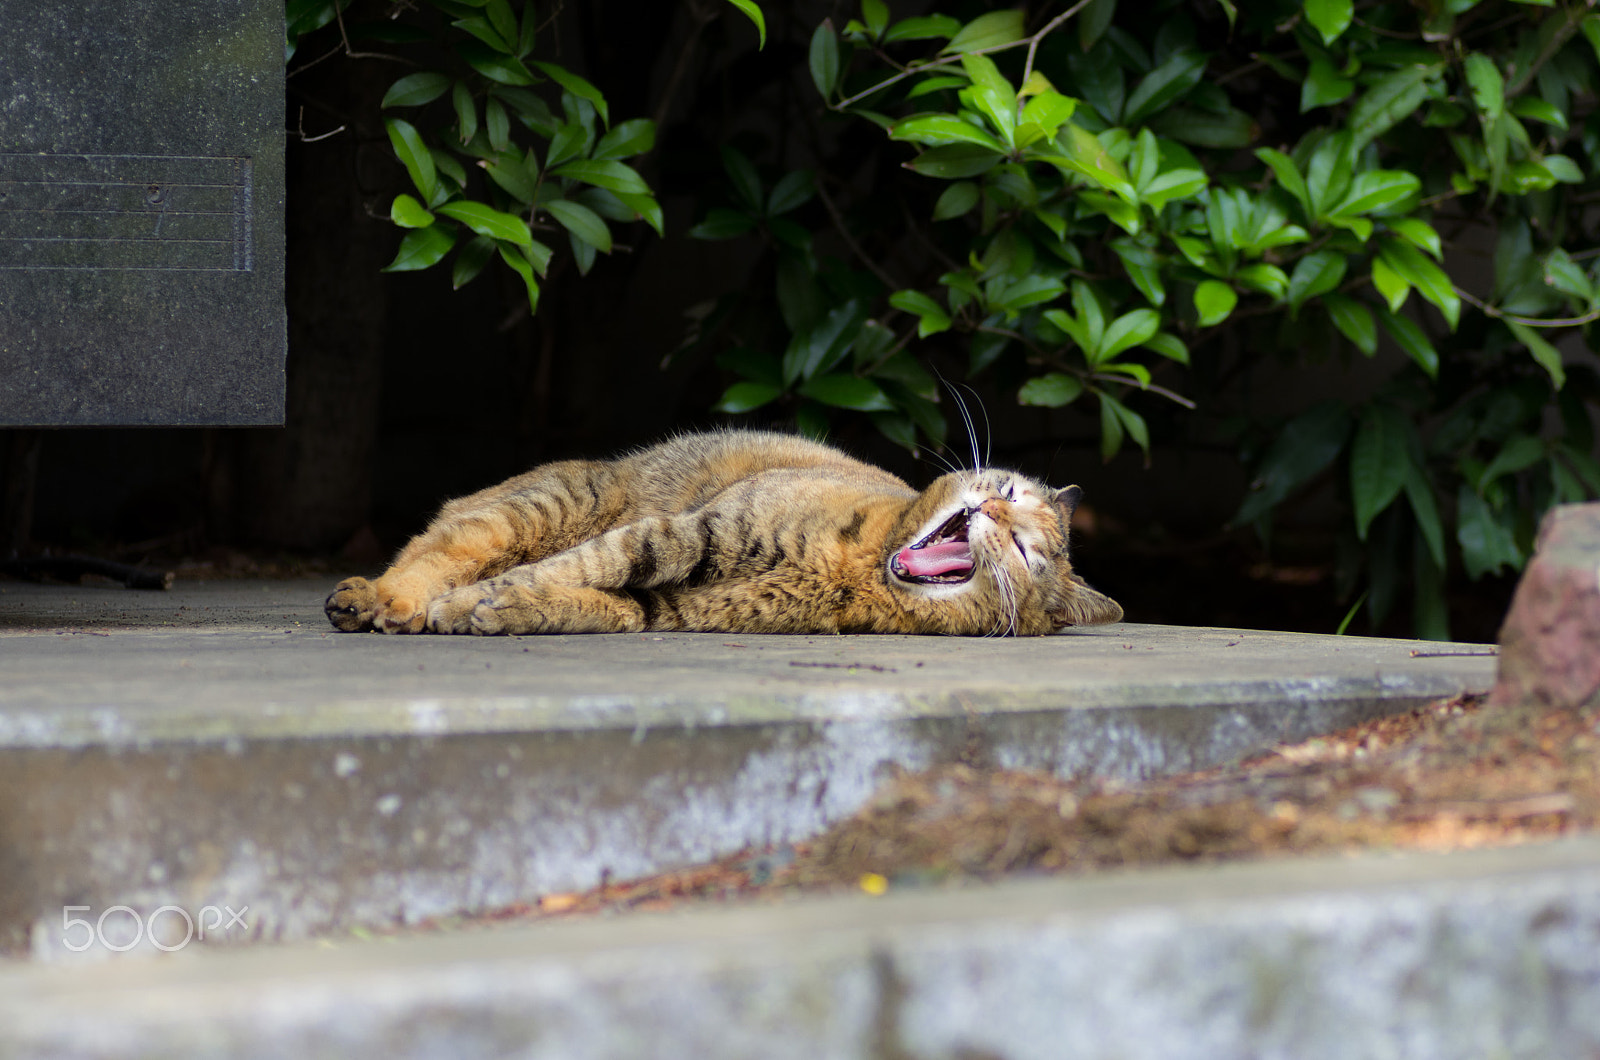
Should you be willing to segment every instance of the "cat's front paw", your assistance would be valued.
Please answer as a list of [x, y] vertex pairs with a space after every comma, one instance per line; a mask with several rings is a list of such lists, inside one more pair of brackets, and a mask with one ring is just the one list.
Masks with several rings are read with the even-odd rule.
[[372, 629], [378, 606], [376, 587], [365, 578], [354, 577], [341, 581], [325, 602], [325, 612], [332, 625], [341, 631], [352, 632]]

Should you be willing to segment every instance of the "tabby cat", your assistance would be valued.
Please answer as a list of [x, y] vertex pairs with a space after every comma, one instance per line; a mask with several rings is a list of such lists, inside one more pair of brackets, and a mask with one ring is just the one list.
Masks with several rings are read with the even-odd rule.
[[325, 603], [328, 618], [338, 630], [499, 634], [682, 630], [764, 633], [1046, 634], [1067, 626], [1119, 621], [1123, 609], [1077, 577], [1068, 558], [1068, 525], [1081, 492], [1075, 485], [1058, 490], [1013, 472], [989, 469], [951, 472], [919, 493], [895, 476], [817, 442], [783, 434], [729, 431], [686, 435], [614, 460], [549, 463], [490, 489], [450, 502], [377, 581], [343, 580]]

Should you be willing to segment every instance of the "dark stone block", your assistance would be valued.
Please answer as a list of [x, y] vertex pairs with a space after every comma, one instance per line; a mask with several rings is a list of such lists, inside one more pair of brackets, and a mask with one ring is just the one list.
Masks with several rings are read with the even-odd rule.
[[283, 303], [283, 9], [281, 0], [229, 0], [189, 5], [137, 0], [101, 5], [84, 0], [0, 0], [0, 276], [0, 425], [140, 425], [275, 424], [283, 422], [286, 331]]
[[1536, 551], [1517, 587], [1512, 604], [1500, 634], [1499, 675], [1491, 701], [1504, 704], [1537, 703], [1569, 707], [1600, 706], [1600, 503], [1553, 507], [1541, 524]]

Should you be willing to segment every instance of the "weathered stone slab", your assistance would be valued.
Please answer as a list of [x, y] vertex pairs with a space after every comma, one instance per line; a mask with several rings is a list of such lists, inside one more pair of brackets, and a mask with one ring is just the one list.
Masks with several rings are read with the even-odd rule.
[[892, 1060], [1212, 1060], [1251, 1057], [1266, 1060], [1576, 1058], [1600, 1055], [1600, 842], [1587, 839], [1462, 854], [1342, 857], [906, 892], [504, 928], [229, 952], [190, 948], [159, 960], [129, 958], [71, 967], [0, 961], [0, 1058], [320, 1058], [628, 1060], [639, 1058]]
[[490, 638], [335, 634], [320, 613], [326, 582], [179, 584], [165, 594], [0, 583], [0, 948], [65, 958], [62, 906], [87, 905], [94, 917], [121, 903], [147, 916], [159, 908], [250, 907], [248, 939], [290, 939], [494, 908], [709, 859], [749, 846], [806, 839], [859, 809], [891, 771], [959, 762], [1128, 781], [1211, 766], [1440, 698], [1490, 687], [1494, 659], [1461, 645], [1261, 632], [1117, 624], [1035, 639], [664, 634]]
[[283, 422], [286, 329], [283, 305], [283, 7], [272, 0], [239, 0], [177, 5], [145, 0], [106, 5], [73, 0], [0, 0], [0, 300], [0, 426], [270, 424]]
[[1541, 524], [1535, 553], [1520, 580], [1499, 637], [1501, 647], [1497, 685], [1492, 695], [1495, 703], [1533, 702], [1571, 707], [1600, 705], [1600, 503], [1555, 506]]

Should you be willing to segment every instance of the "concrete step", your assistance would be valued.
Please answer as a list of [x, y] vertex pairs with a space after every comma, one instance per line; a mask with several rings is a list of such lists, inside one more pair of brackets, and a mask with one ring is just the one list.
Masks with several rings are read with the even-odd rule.
[[1570, 1058], [1600, 1054], [1600, 841], [1584, 839], [1449, 855], [1368, 856], [1191, 868], [861, 896], [403, 936], [396, 939], [211, 950], [193, 946], [164, 958], [130, 957], [86, 966], [0, 960], [0, 1057], [61, 1058], [560, 1058], [831, 1058], [1185, 1060], [1192, 1058]]
[[[95, 919], [122, 905], [144, 918], [166, 905], [190, 916], [249, 907], [245, 924], [210, 941], [289, 940], [501, 907], [814, 834], [862, 806], [887, 770], [956, 761], [1128, 781], [1210, 766], [1431, 700], [1491, 687], [1495, 660], [1474, 646], [1122, 624], [1027, 640], [908, 637], [802, 637], [672, 634], [477, 639], [334, 634], [320, 614], [325, 582], [186, 582], [169, 592], [0, 584], [0, 950], [65, 958], [64, 906]], [[132, 915], [116, 913], [105, 930], [132, 935]]]

